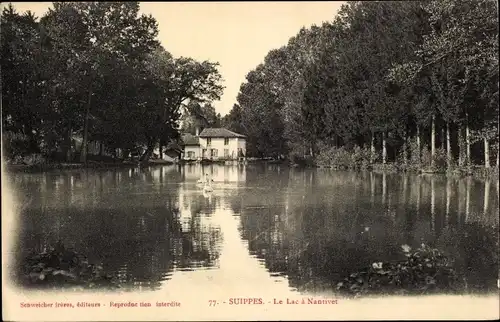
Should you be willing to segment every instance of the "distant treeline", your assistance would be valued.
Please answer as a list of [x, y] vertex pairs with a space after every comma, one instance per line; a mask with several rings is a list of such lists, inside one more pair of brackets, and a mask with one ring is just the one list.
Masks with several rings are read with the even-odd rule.
[[270, 51], [263, 62], [247, 75], [246, 81], [241, 85], [238, 102], [224, 119], [225, 126], [248, 135], [247, 153], [257, 156], [288, 157], [297, 161], [309, 158], [319, 163], [334, 163], [339, 159], [349, 162], [358, 160], [362, 163], [385, 163], [390, 161], [448, 167], [455, 165], [483, 164], [488, 167], [496, 160], [498, 166], [498, 2], [490, 0], [436, 0], [438, 1], [350, 2], [343, 6], [333, 21], [302, 30], [283, 47]]
[[[156, 145], [166, 146], [169, 141], [178, 137], [178, 122], [189, 101], [208, 104], [221, 96], [223, 88], [221, 76], [218, 71], [218, 63], [206, 61], [199, 62], [187, 57], [175, 58], [162, 47], [157, 39], [158, 25], [153, 16], [139, 15], [139, 2], [57, 2], [39, 19], [30, 12], [17, 13], [12, 5], [6, 6], [1, 15], [2, 99], [2, 116], [3, 148], [7, 159], [14, 160], [35, 154], [42, 160], [58, 158], [69, 161], [86, 161], [90, 141], [99, 142], [111, 151], [119, 149], [127, 155], [138, 146], [147, 147], [142, 158], [147, 159]], [[75, 151], [75, 137], [83, 142]]]

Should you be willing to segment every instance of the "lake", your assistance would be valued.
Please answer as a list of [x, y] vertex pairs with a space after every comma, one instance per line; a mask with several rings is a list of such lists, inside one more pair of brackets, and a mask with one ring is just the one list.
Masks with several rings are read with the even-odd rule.
[[[18, 240], [15, 253], [20, 259], [32, 251], [40, 252], [60, 240], [68, 247], [88, 256], [89, 261], [101, 263], [107, 271], [115, 275], [126, 291], [153, 291], [175, 287], [216, 287], [222, 283], [233, 286], [241, 294], [262, 289], [313, 294], [334, 292], [337, 282], [351, 273], [375, 262], [402, 259], [401, 246], [405, 244], [415, 248], [424, 243], [442, 250], [455, 260], [455, 268], [464, 276], [471, 290], [496, 291], [498, 274], [498, 233], [499, 187], [496, 181], [447, 177], [443, 175], [422, 175], [337, 171], [326, 169], [294, 169], [276, 165], [256, 164], [227, 166], [194, 164], [179, 166], [157, 166], [148, 168], [57, 171], [32, 174], [13, 174], [9, 180], [17, 199], [23, 205], [17, 230]], [[212, 192], [205, 192], [197, 181], [207, 173], [213, 178]]]

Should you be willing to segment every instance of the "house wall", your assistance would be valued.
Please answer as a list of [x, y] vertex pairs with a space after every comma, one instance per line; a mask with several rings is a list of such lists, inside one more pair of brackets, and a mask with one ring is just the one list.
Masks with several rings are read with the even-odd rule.
[[238, 148], [240, 148], [242, 150], [243, 156], [247, 157], [246, 156], [246, 140], [243, 138], [238, 138], [237, 141]]
[[[183, 160], [199, 160], [201, 157], [201, 150], [199, 146], [189, 145], [184, 147], [184, 152], [183, 157], [182, 155]], [[188, 152], [191, 152], [195, 155], [192, 157], [189, 156], [190, 153]]]
[[[245, 140], [237, 138], [229, 138], [227, 146], [224, 138], [210, 138], [210, 144], [206, 143], [208, 138], [200, 138], [200, 147], [202, 155], [203, 153], [203, 149], [206, 149], [206, 154], [203, 158], [218, 160], [216, 159], [225, 160], [233, 160], [237, 159], [238, 155], [238, 148], [241, 147], [243, 148], [243, 153], [246, 154], [244, 149], [245, 147]], [[216, 149], [216, 156], [212, 157], [211, 150]]]
[[[173, 162], [175, 162], [177, 157], [174, 153], [170, 154], [165, 152], [162, 155], [162, 160]], [[153, 154], [159, 157], [160, 153], [160, 151], [159, 147], [155, 147], [153, 151]]]

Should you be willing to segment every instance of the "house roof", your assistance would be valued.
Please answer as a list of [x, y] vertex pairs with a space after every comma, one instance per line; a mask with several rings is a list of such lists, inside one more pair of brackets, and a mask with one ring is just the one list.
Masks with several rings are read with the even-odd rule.
[[182, 151], [182, 147], [178, 144], [174, 142], [171, 142], [166, 146], [165, 151], [180, 151], [178, 152]]
[[189, 133], [186, 133], [182, 135], [182, 141], [184, 146], [189, 145], [199, 145], [199, 138]]
[[215, 138], [213, 137], [222, 138], [245, 138], [245, 136], [228, 130], [224, 128], [206, 128], [200, 133], [199, 137], [206, 137], [204, 138], [210, 137]]

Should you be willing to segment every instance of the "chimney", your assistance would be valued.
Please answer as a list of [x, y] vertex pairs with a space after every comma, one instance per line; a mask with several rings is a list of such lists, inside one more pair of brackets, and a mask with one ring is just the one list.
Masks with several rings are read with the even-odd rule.
[[198, 126], [197, 125], [195, 132], [196, 130], [195, 134], [196, 136], [200, 136], [199, 135], [200, 130]]

